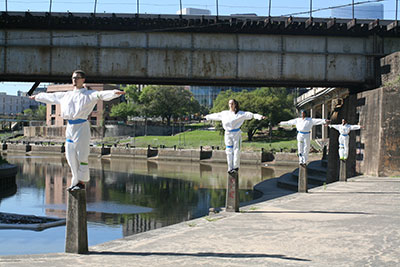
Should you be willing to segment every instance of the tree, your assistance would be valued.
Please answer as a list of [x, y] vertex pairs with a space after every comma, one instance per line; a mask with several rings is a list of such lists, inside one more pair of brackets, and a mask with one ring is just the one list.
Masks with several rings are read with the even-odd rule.
[[137, 104], [140, 94], [139, 88], [135, 85], [128, 85], [120, 88], [126, 93], [125, 96], [126, 102], [119, 103], [118, 105], [114, 105], [111, 109], [110, 116], [113, 117], [118, 117], [124, 120], [126, 122], [129, 116], [134, 116], [138, 114], [137, 109]]
[[123, 102], [116, 105], [114, 105], [111, 109], [110, 116], [113, 117], [118, 117], [124, 120], [125, 121], [127, 120], [129, 116], [137, 115], [135, 106], [131, 103]]
[[36, 118], [39, 120], [46, 120], [46, 106], [42, 105], [39, 105], [38, 109], [36, 111]]
[[200, 106], [197, 100], [195, 100], [191, 92], [180, 86], [160, 86], [153, 85], [145, 87], [139, 97], [140, 109], [142, 115], [147, 116], [161, 117], [163, 121], [166, 120], [167, 124], [170, 125], [171, 119], [176, 119], [181, 117], [199, 112]]
[[218, 96], [214, 102], [214, 105], [211, 112], [219, 112], [228, 109], [228, 101], [233, 98], [239, 102], [240, 110], [248, 111], [265, 115], [268, 119], [259, 121], [255, 120], [245, 121], [242, 127], [242, 130], [247, 133], [248, 139], [250, 142], [257, 130], [268, 126], [270, 122], [272, 126], [277, 125], [280, 121], [290, 119], [293, 115], [293, 95], [289, 94], [288, 93], [286, 88], [277, 88], [263, 87], [249, 92], [245, 90], [240, 92], [222, 91]]

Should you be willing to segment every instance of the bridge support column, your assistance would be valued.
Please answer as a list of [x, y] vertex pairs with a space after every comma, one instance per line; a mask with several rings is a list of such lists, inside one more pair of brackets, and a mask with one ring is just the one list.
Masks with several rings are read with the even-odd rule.
[[298, 184], [298, 192], [303, 193], [307, 193], [308, 191], [307, 185], [308, 185], [307, 169], [306, 165], [299, 165], [299, 169]]
[[346, 161], [340, 160], [340, 166], [339, 177], [339, 181], [342, 181], [346, 182], [347, 180], [346, 163]]
[[[322, 119], [328, 119], [328, 102], [324, 102], [322, 105]], [[324, 139], [328, 138], [328, 127], [322, 126], [322, 139]]]
[[[315, 140], [316, 136], [316, 132], [315, 127], [312, 127], [311, 130], [311, 139], [314, 140]], [[312, 118], [315, 118], [315, 107], [312, 107], [310, 110], [310, 115], [308, 115]]]
[[238, 193], [239, 187], [239, 176], [238, 172], [234, 172], [232, 173], [228, 173], [227, 191], [226, 196], [226, 211], [229, 212], [239, 212], [239, 191]]
[[67, 193], [68, 194], [67, 218], [66, 219], [66, 236], [65, 251], [66, 253], [87, 254], [88, 252], [87, 222], [86, 207], [86, 190], [83, 189]]

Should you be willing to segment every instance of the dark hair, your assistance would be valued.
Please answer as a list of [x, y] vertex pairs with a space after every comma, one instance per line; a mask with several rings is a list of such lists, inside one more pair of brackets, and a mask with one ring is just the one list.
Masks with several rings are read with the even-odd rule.
[[230, 99], [234, 102], [235, 106], [235, 114], [237, 114], [239, 110], [239, 102], [235, 99]]
[[307, 115], [307, 111], [305, 110], [300, 110], [300, 114], [304, 113], [305, 115], [306, 117]]
[[86, 75], [84, 71], [80, 70], [75, 70], [73, 73], [79, 74], [82, 78], [86, 78]]

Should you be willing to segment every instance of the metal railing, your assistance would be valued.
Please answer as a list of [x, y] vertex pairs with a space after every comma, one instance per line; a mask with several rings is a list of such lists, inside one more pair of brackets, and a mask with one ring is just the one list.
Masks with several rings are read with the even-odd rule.
[[[235, 5], [231, 1], [225, 0], [207, 0], [200, 3], [196, 3], [180, 0], [170, 0], [170, 2], [151, 0], [138, 0], [130, 2], [126, 0], [104, 0], [100, 1], [96, 0], [87, 0], [87, 2], [72, 0], [66, 1], [54, 0], [49, 0], [48, 4], [44, 1], [35, 0], [31, 1], [9, 0], [4, 0], [5, 6], [4, 11], [41, 11], [50, 13], [55, 12], [68, 12], [79, 7], [77, 12], [83, 12], [90, 13], [89, 10], [93, 10], [93, 15], [104, 13], [120, 13], [143, 14], [149, 13], [164, 14], [171, 14], [173, 9], [174, 13], [183, 16], [184, 8], [201, 8], [206, 9], [215, 14], [217, 18], [221, 15], [229, 15], [233, 13], [238, 13], [235, 15], [253, 15], [258, 14], [261, 16], [304, 16], [312, 18], [314, 16], [327, 17], [324, 12], [340, 8], [344, 8], [351, 7], [352, 20], [356, 18], [355, 11], [359, 6], [365, 6], [366, 4], [383, 2], [388, 9], [386, 11], [389, 16], [397, 22], [398, 8], [398, 0], [361, 0], [356, 2], [352, 0], [345, 4], [340, 5], [330, 6], [325, 1], [319, 0], [311, 0], [295, 1], [296, 6], [284, 7], [282, 3], [276, 1], [268, 0], [260, 1], [259, 6], [252, 6], [247, 3]], [[290, 10], [290, 12], [283, 12], [283, 10]], [[302, 10], [297, 12], [291, 12], [295, 10]], [[118, 10], [123, 12], [115, 12]], [[372, 17], [369, 19], [377, 19]], [[101, 10], [98, 9], [101, 5]]]

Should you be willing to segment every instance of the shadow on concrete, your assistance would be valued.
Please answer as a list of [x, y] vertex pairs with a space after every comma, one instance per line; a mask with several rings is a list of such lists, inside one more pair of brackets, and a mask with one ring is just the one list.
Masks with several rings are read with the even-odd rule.
[[330, 194], [330, 195], [334, 194], [338, 195], [349, 194], [374, 194], [378, 195], [393, 194], [400, 194], [400, 192], [353, 192], [329, 192], [323, 191], [325, 192], [308, 192], [311, 194], [321, 194], [325, 195]]
[[255, 210], [251, 211], [241, 211], [241, 213], [262, 213], [281, 214], [285, 214], [292, 213], [290, 214], [302, 213], [306, 213], [325, 214], [350, 214], [348, 215], [354, 214], [371, 215], [371, 213], [361, 212], [350, 212], [332, 211], [260, 211]]
[[302, 261], [311, 261], [311, 260], [299, 258], [284, 256], [286, 255], [274, 254], [262, 254], [240, 253], [215, 253], [211, 252], [189, 253], [184, 253], [162, 252], [123, 252], [101, 251], [92, 251], [88, 254], [95, 255], [107, 255], [130, 256], [178, 256], [201, 257], [210, 257], [233, 258], [275, 258], [287, 260]]

